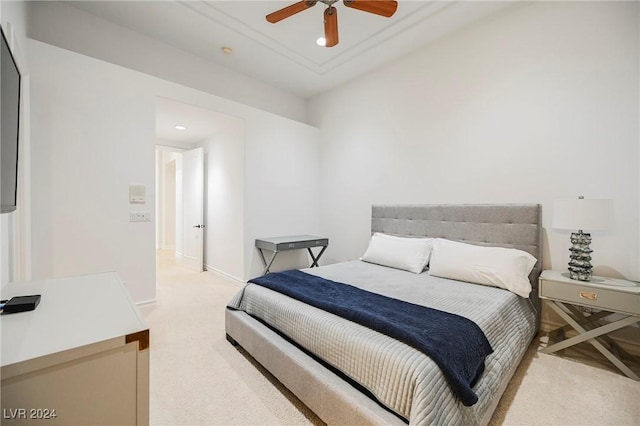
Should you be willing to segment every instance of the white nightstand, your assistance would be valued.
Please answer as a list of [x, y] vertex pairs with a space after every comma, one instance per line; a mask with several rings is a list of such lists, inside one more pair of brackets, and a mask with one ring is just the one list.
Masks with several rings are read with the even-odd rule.
[[[639, 376], [630, 369], [613, 352], [624, 352], [605, 335], [621, 328], [640, 322], [640, 283], [625, 280], [593, 276], [589, 282], [578, 281], [570, 279], [568, 272], [545, 270], [540, 276], [539, 297], [548, 301], [548, 305], [574, 329], [580, 334], [551, 345], [540, 351], [544, 353], [552, 353], [585, 341], [590, 343], [618, 368], [629, 377], [635, 380], [640, 380]], [[601, 324], [597, 321], [612, 313], [622, 314], [623, 318], [611, 323]], [[590, 314], [584, 313], [577, 309], [575, 305], [591, 308], [600, 312]], [[550, 333], [564, 332], [566, 326]]]

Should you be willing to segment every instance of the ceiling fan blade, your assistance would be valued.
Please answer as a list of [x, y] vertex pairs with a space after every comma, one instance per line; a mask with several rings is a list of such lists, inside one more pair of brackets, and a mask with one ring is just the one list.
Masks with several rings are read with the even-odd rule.
[[386, 17], [390, 17], [396, 12], [398, 3], [392, 0], [344, 0], [343, 2], [345, 6], [367, 12], [379, 15]]
[[291, 16], [307, 9], [313, 6], [317, 3], [317, 0], [303, 0], [281, 9], [274, 12], [266, 16], [266, 20], [271, 23], [276, 23], [282, 20]]
[[338, 29], [337, 10], [334, 6], [329, 6], [324, 13], [324, 29], [325, 33], [326, 47], [332, 47], [338, 44]]

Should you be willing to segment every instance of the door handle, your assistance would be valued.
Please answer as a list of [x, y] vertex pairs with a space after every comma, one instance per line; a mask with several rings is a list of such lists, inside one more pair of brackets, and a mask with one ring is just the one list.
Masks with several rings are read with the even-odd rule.
[[205, 228], [205, 225], [199, 225], [201, 224], [193, 226], [193, 228]]

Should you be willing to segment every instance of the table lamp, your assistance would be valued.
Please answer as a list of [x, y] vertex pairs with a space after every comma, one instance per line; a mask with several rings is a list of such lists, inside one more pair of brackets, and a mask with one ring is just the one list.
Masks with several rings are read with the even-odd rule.
[[582, 231], [594, 231], [607, 229], [613, 221], [613, 201], [609, 199], [585, 199], [582, 195], [576, 199], [568, 199], [556, 200], [554, 204], [552, 228], [578, 230], [572, 233], [570, 239], [572, 244], [570, 258], [568, 265], [569, 273], [572, 280], [589, 281], [592, 274], [591, 255], [592, 251], [589, 246], [591, 242], [591, 235]]

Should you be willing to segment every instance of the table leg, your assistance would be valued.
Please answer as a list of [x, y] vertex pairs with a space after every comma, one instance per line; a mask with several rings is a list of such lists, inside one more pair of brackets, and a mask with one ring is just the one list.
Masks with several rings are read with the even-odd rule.
[[600, 326], [588, 331], [573, 318], [570, 314], [565, 311], [567, 308], [563, 303], [554, 301], [548, 305], [574, 328], [579, 334], [573, 337], [547, 347], [541, 350], [542, 353], [552, 353], [566, 348], [582, 342], [587, 341], [591, 344], [619, 369], [629, 377], [635, 380], [640, 380], [640, 377], [631, 370], [607, 348], [595, 338], [598, 337], [640, 321], [638, 317], [629, 316], [615, 322]]
[[[608, 316], [612, 315], [612, 313], [607, 311], [602, 311], [588, 315], [582, 312], [572, 305], [564, 305], [570, 315], [582, 326], [587, 330], [595, 330], [603, 325], [597, 322], [597, 321]], [[619, 358], [621, 358], [621, 354], [628, 355], [621, 347], [605, 334], [595, 337], [604, 345], [608, 345], [608, 348]], [[570, 325], [566, 326], [570, 328]]]
[[273, 255], [269, 261], [270, 262], [267, 262], [262, 249], [258, 248], [259, 253], [264, 266], [263, 276], [269, 273], [269, 270], [278, 252], [277, 251], [273, 252]]
[[324, 252], [326, 250], [327, 246], [323, 246], [321, 250], [316, 257], [313, 253], [311, 249], [312, 248], [307, 248], [308, 251], [313, 261], [310, 267], [318, 267], [318, 261]]

